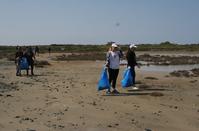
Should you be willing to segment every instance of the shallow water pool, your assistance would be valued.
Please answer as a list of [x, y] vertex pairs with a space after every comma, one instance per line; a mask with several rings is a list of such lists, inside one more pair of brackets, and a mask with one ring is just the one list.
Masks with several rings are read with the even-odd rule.
[[179, 70], [190, 70], [195, 68], [199, 68], [199, 64], [195, 64], [191, 65], [166, 65], [168, 66], [162, 65], [155, 65], [145, 66], [141, 66], [140, 70], [138, 67], [137, 70], [146, 71], [151, 71], [166, 72], [171, 72]]

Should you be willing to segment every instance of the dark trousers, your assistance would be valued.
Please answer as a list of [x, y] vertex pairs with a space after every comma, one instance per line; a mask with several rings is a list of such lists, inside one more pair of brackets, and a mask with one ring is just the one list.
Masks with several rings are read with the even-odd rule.
[[19, 75], [21, 75], [20, 60], [22, 59], [18, 58], [20, 59], [16, 60], [16, 73], [17, 77]]
[[[32, 68], [30, 68], [31, 70], [31, 75], [34, 75], [33, 68], [34, 70], [34, 61], [32, 60], [28, 62], [30, 67]], [[29, 71], [27, 69], [27, 75], [29, 75]]]
[[119, 73], [119, 69], [114, 69], [108, 68], [109, 76], [109, 82], [111, 86], [112, 84], [112, 88], [115, 89], [116, 85], [116, 81]]
[[133, 86], [135, 83], [135, 79], [136, 75], [135, 71], [135, 67], [131, 67], [130, 69], [132, 77], [133, 77], [133, 84], [132, 82]]

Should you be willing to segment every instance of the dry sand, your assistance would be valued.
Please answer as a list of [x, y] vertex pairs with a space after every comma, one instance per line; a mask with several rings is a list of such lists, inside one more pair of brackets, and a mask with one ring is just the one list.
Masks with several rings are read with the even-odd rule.
[[137, 79], [140, 90], [134, 91], [130, 89], [122, 89], [120, 82], [122, 77], [122, 73], [125, 67], [123, 65], [120, 69], [120, 72], [117, 83], [117, 87], [121, 94], [117, 95], [106, 95], [105, 91], [98, 92], [96, 87], [99, 79], [103, 63], [100, 61], [69, 61], [59, 62], [50, 60], [47, 54], [42, 54], [36, 59], [43, 60], [48, 60], [51, 65], [44, 68], [35, 68], [35, 76], [26, 76], [23, 70], [24, 75], [20, 77], [15, 76], [15, 68], [14, 63], [7, 62], [6, 60], [0, 60], [0, 131], [84, 131], [199, 131], [199, 81], [198, 77], [188, 78], [169, 77], [169, 73], [155, 72], [148, 72], [140, 70], [137, 71]]

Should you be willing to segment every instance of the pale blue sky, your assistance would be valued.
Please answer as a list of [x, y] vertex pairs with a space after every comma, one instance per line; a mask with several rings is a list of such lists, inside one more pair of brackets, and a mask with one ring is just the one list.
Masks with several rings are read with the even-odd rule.
[[199, 0], [0, 0], [0, 45], [13, 44], [53, 44], [102, 44], [108, 41], [115, 41], [119, 43], [128, 44], [132, 42], [137, 43], [159, 43], [164, 41], [168, 41], [185, 44], [188, 43], [199, 43]]

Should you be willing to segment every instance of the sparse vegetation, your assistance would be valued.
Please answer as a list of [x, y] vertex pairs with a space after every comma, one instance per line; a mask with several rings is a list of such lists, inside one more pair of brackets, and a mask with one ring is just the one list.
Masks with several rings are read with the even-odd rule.
[[[104, 60], [105, 54], [105, 53], [109, 48], [111, 44], [108, 42], [107, 44], [97, 45], [80, 45], [70, 44], [64, 45], [59, 44], [43, 45], [39, 45], [40, 53], [46, 53], [48, 52], [48, 48], [51, 47], [51, 52], [58, 53], [73, 53], [73, 54], [66, 57], [59, 57], [56, 59], [61, 60], [59, 59], [71, 60], [78, 60], [76, 59], [85, 60]], [[139, 44], [137, 50], [138, 51], [199, 51], [199, 44], [192, 44], [182, 45], [168, 42], [168, 41], [157, 44]], [[16, 46], [0, 46], [0, 59], [5, 58], [9, 58], [7, 59], [12, 60], [14, 59], [14, 55], [16, 50]], [[122, 44], [120, 46], [123, 51], [127, 51], [129, 45]], [[76, 54], [74, 53], [82, 53], [80, 54]]]

